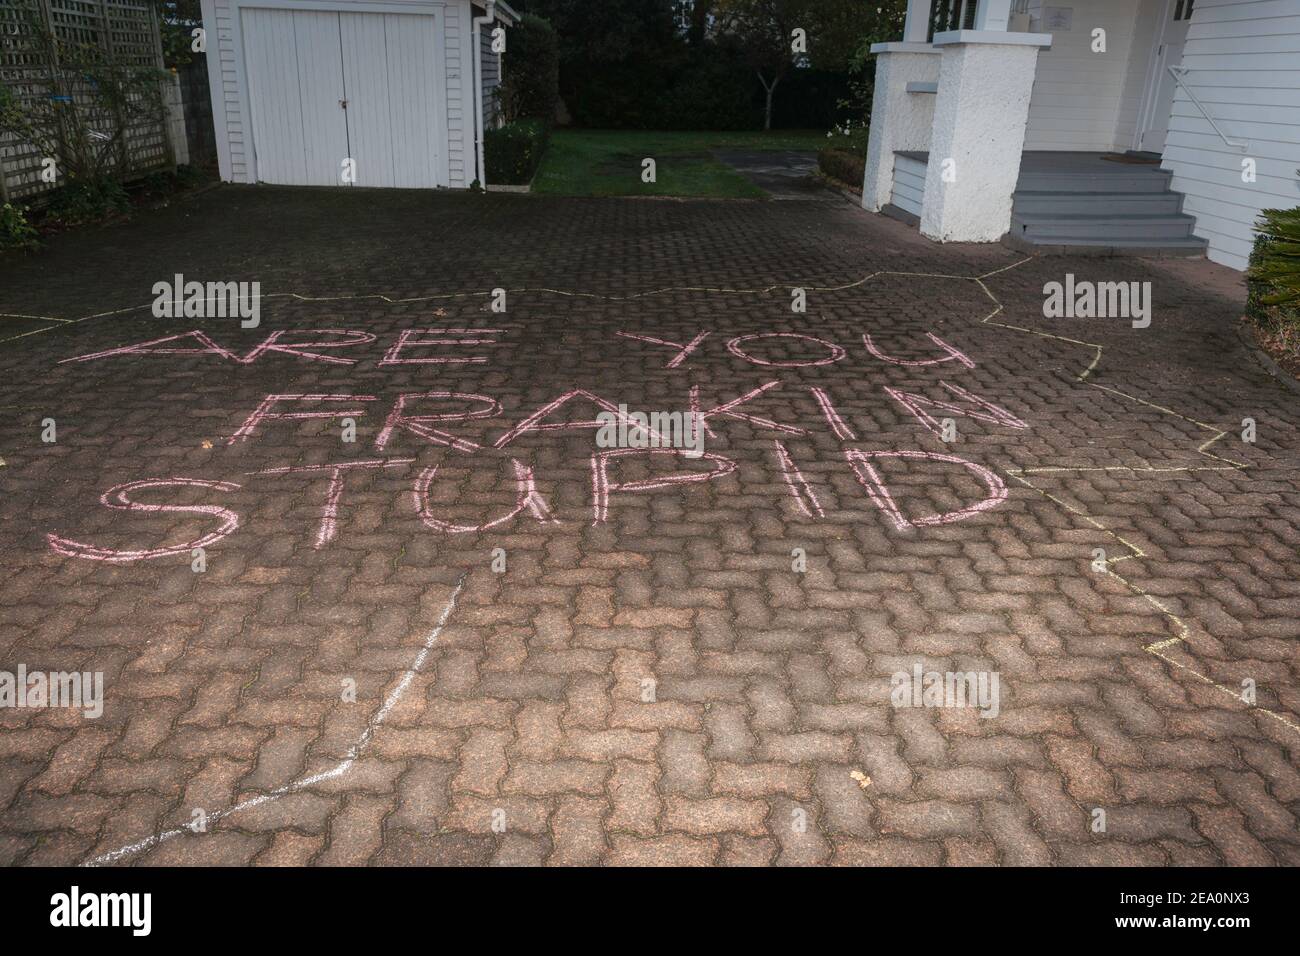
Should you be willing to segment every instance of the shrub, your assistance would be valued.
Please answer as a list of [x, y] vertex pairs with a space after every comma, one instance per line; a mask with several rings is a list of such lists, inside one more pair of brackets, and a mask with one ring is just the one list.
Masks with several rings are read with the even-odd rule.
[[37, 232], [26, 219], [24, 208], [5, 203], [0, 208], [0, 251], [17, 250], [28, 250], [36, 248], [39, 244]]
[[671, 84], [655, 102], [657, 109], [648, 119], [649, 128], [676, 130], [740, 130], [757, 128], [762, 122], [762, 108], [754, 102], [752, 91], [752, 74], [724, 50], [716, 50], [707, 55], [697, 53], [685, 60], [680, 67], [672, 71]]
[[484, 158], [488, 184], [521, 185], [530, 183], [538, 167], [549, 141], [549, 131], [547, 125], [539, 120], [532, 120], [511, 123], [497, 129], [485, 131], [484, 140]]
[[834, 126], [827, 134], [828, 148], [849, 152], [861, 157], [866, 157], [870, 130], [868, 123], [850, 121]]
[[1277, 337], [1282, 347], [1291, 352], [1300, 351], [1300, 208], [1289, 210], [1264, 210], [1257, 226], [1258, 235], [1251, 258], [1248, 279], [1247, 316], [1255, 324], [1269, 334]]
[[65, 184], [50, 193], [48, 203], [45, 207], [45, 222], [68, 226], [99, 221], [113, 214], [129, 210], [130, 204], [126, 191], [118, 181], [109, 178], [79, 179], [70, 176]]
[[508, 65], [497, 93], [506, 122], [537, 119], [549, 124], [554, 122], [559, 98], [559, 50], [557, 36], [549, 21], [537, 16], [526, 14], [508, 33]]
[[828, 147], [821, 150], [818, 155], [819, 168], [823, 174], [855, 189], [861, 189], [865, 173], [865, 158], [852, 151], [832, 147]]

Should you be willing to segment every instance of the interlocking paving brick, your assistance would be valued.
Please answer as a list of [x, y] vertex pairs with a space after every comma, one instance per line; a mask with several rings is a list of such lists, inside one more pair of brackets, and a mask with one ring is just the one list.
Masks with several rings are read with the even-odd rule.
[[[1, 262], [0, 313], [94, 320], [41, 324], [0, 316], [0, 377], [5, 383], [0, 669], [103, 671], [104, 715], [0, 707], [0, 863], [303, 864], [566, 865], [1297, 865], [1300, 861], [1299, 488], [1300, 419], [1291, 396], [1254, 366], [1231, 331], [1241, 304], [1200, 281], [1207, 264], [1019, 257], [998, 246], [932, 245], [902, 226], [835, 203], [659, 202], [222, 188], [117, 225], [56, 236], [41, 257]], [[574, 389], [638, 411], [707, 411], [705, 450], [736, 464], [728, 474], [684, 482], [701, 464], [645, 454], [611, 457], [601, 480], [589, 428], [533, 430], [495, 448], [508, 429]], [[1042, 287], [1070, 272], [1080, 279], [1153, 282], [1156, 317], [1148, 330], [1112, 320], [1045, 320]], [[193, 279], [261, 281], [262, 327], [246, 331], [230, 319], [152, 319], [152, 284], [180, 272]], [[895, 705], [895, 684], [923, 671], [998, 673], [998, 710]], [[341, 442], [338, 418], [263, 419], [245, 442], [229, 440], [268, 395], [360, 396], [355, 444]], [[47, 535], [127, 551], [189, 543], [217, 527], [214, 505], [238, 514], [239, 528], [206, 548], [206, 571], [191, 571], [189, 548], [145, 560], [98, 561], [59, 552]], [[381, 364], [402, 331], [434, 328], [499, 329], [474, 346], [406, 346], [402, 358], [482, 356], [484, 362]], [[126, 512], [98, 504], [111, 487], [172, 476], [240, 487], [137, 487], [128, 500], [210, 509]], [[975, 470], [902, 452], [960, 456], [1006, 486], [993, 508], [940, 521], [989, 493]], [[416, 417], [487, 408], [490, 414], [380, 431], [401, 394]], [[348, 469], [328, 526], [329, 473], [265, 471], [370, 460], [393, 467]], [[578, 392], [539, 424], [580, 424], [600, 409]], [[63, 361], [172, 335], [171, 351]], [[958, 440], [945, 444], [914, 409], [955, 420]], [[410, 672], [463, 573], [456, 609]], [[536, 493], [515, 515], [519, 469], [530, 469]], [[995, 405], [1027, 427], [985, 414], [952, 387]], [[184, 831], [195, 808], [218, 814], [206, 834]], [[619, 332], [699, 346], [671, 369], [677, 350]], [[809, 312], [791, 313], [788, 288], [808, 288]], [[491, 312], [484, 291], [507, 288], [507, 312]], [[272, 333], [300, 351], [253, 352]], [[944, 357], [929, 332], [968, 361], [913, 365]], [[1238, 440], [1243, 417], [1260, 422], [1256, 444]], [[319, 411], [328, 403], [285, 401], [279, 411]], [[44, 417], [57, 419], [58, 442], [39, 440]]]

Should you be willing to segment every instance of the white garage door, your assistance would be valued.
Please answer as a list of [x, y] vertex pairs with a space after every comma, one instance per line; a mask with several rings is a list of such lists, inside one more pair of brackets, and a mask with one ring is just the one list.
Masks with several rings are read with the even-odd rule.
[[267, 183], [425, 188], [448, 184], [443, 167], [444, 100], [438, 73], [437, 17], [429, 15], [258, 9], [243, 9], [242, 30], [258, 179]]

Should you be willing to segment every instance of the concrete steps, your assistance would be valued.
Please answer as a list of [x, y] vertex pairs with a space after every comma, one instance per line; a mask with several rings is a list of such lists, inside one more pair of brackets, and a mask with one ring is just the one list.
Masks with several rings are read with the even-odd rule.
[[1170, 189], [1171, 174], [1155, 166], [1107, 162], [1099, 159], [1054, 167], [1050, 162], [1031, 162], [1028, 153], [1013, 198], [1012, 224], [1006, 240], [1013, 247], [1045, 252], [1077, 252], [1083, 254], [1128, 254], [1166, 256], [1203, 256], [1208, 243], [1192, 234], [1196, 219], [1181, 212], [1183, 197]]

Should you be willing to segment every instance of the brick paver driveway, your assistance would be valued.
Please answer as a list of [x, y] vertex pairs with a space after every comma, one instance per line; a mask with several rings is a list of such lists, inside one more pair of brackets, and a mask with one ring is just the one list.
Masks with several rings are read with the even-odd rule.
[[[1214, 266], [1021, 258], [1000, 247], [939, 247], [846, 204], [587, 200], [222, 188], [120, 226], [63, 236], [44, 257], [0, 265], [3, 496], [0, 670], [103, 672], [103, 716], [31, 706], [0, 709], [0, 860], [21, 863], [1041, 863], [1300, 863], [1300, 744], [1297, 399], [1256, 367], [1233, 333], [1237, 304], [1188, 280]], [[590, 421], [620, 403], [639, 411], [702, 411], [706, 457], [598, 447]], [[1066, 277], [1153, 282], [1154, 322], [1043, 318], [1043, 285]], [[236, 319], [154, 319], [152, 286], [179, 273], [191, 281], [260, 280], [261, 327], [243, 330]], [[979, 706], [910, 695], [913, 677], [961, 672], [998, 686]], [[794, 288], [806, 289], [807, 313], [791, 311]]]

